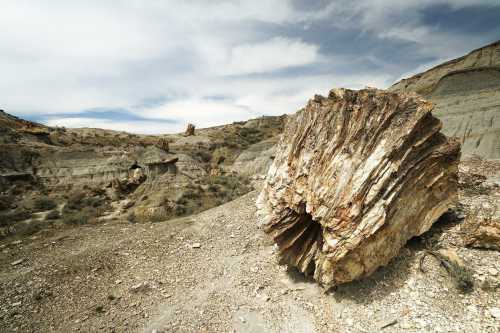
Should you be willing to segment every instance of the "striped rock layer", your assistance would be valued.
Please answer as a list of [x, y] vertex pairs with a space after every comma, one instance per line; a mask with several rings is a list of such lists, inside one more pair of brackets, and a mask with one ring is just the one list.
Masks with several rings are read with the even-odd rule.
[[460, 144], [440, 133], [441, 122], [431, 114], [433, 105], [414, 94], [404, 94], [371, 89], [356, 91], [344, 89], [331, 90], [328, 97], [316, 96], [301, 110], [289, 118], [278, 146], [275, 159], [268, 172], [263, 189], [257, 201], [259, 212], [263, 218], [264, 230], [272, 236], [278, 246], [281, 261], [310, 275], [326, 288], [371, 275], [379, 266], [386, 265], [409, 239], [428, 230], [435, 221], [456, 202], [458, 162], [460, 157]]

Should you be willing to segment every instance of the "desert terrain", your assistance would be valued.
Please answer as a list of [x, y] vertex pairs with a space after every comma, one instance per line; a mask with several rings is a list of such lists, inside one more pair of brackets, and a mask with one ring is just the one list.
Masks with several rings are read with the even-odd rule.
[[[326, 289], [294, 268], [280, 262], [278, 247], [264, 230], [255, 204], [276, 155], [276, 148], [288, 116], [266, 117], [184, 133], [154, 136], [87, 128], [75, 129], [51, 127], [21, 119], [4, 112], [0, 116], [0, 332], [340, 332], [496, 332], [500, 330], [500, 162], [500, 66], [500, 46], [497, 42], [393, 85], [389, 92], [416, 92], [436, 105], [433, 114], [442, 121], [444, 134], [458, 138], [463, 148], [458, 169], [458, 203], [438, 219], [429, 231], [410, 239], [393, 259], [368, 277]], [[470, 274], [466, 283], [449, 272], [440, 258], [429, 254], [440, 249], [452, 250]]]

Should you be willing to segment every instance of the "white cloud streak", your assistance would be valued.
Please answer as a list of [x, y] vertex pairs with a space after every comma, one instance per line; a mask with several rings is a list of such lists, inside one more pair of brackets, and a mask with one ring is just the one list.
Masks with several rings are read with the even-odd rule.
[[264, 73], [286, 68], [311, 64], [317, 61], [319, 57], [318, 52], [319, 46], [305, 43], [300, 40], [291, 39], [280, 37], [275, 38], [256, 44], [247, 44], [239, 45], [231, 49], [229, 61], [226, 68], [228, 74], [238, 75], [245, 74]]
[[114, 120], [94, 118], [66, 117], [55, 119], [50, 119], [47, 121], [47, 125], [52, 126], [75, 128], [96, 128], [137, 133], [142, 134], [159, 134], [180, 132], [185, 129], [185, 126], [177, 123], [167, 123], [155, 121], [132, 121]]

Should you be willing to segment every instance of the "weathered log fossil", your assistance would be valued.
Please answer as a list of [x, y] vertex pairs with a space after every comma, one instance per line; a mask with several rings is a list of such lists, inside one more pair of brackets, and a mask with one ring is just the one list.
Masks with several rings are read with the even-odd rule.
[[449, 139], [440, 133], [441, 122], [431, 115], [432, 105], [414, 94], [397, 94], [374, 89], [356, 91], [344, 89], [331, 90], [328, 97], [317, 96], [288, 120], [273, 164], [270, 168], [262, 191], [257, 202], [266, 232], [272, 235], [279, 248], [282, 262], [296, 267], [304, 273], [313, 275], [318, 282], [327, 287], [367, 276], [394, 257], [407, 240], [426, 231], [457, 200], [457, 177], [460, 146], [457, 141]]
[[190, 123], [187, 126], [185, 133], [186, 136], [191, 136], [195, 135], [195, 125], [194, 125]]

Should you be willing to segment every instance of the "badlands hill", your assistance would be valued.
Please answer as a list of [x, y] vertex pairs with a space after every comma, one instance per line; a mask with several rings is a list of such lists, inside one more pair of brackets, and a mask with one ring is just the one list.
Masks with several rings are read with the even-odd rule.
[[250, 191], [252, 187], [250, 178], [256, 173], [264, 173], [272, 161], [272, 150], [283, 125], [284, 117], [266, 117], [228, 125], [196, 130], [195, 135], [176, 134], [156, 136], [138, 135], [121, 132], [89, 128], [75, 129], [53, 128], [20, 119], [0, 111], [0, 236], [28, 235], [45, 228], [94, 222], [121, 217], [134, 222], [154, 222], [191, 214], [223, 203]]
[[460, 137], [462, 144], [462, 154], [466, 156], [475, 154], [488, 158], [500, 158], [500, 40], [491, 44], [473, 51], [462, 57], [449, 61], [409, 78], [396, 83], [388, 90], [404, 92], [417, 92], [437, 105], [433, 114], [443, 121], [445, 135]]

